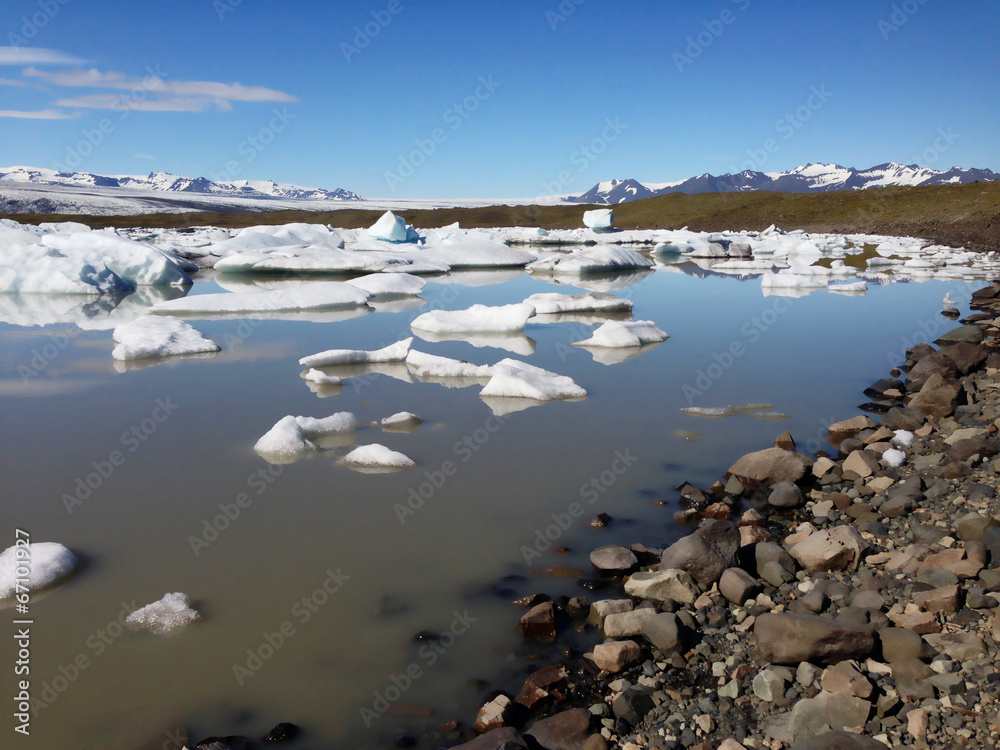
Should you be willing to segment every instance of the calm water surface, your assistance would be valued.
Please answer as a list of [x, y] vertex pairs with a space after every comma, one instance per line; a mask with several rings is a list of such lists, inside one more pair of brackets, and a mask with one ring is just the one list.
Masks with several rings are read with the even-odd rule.
[[[12, 545], [15, 527], [30, 530], [33, 541], [60, 541], [81, 556], [82, 571], [57, 591], [33, 597], [32, 693], [50, 703], [35, 716], [25, 748], [133, 748], [175, 723], [189, 727], [194, 741], [211, 734], [259, 737], [280, 720], [305, 728], [294, 748], [388, 747], [397, 733], [473, 716], [486, 691], [518, 688], [524, 671], [510, 656], [531, 653], [513, 628], [521, 612], [509, 600], [529, 593], [580, 594], [576, 580], [532, 573], [530, 569], [569, 565], [591, 575], [587, 555], [596, 546], [613, 542], [663, 545], [684, 532], [672, 522], [681, 481], [710, 485], [741, 454], [767, 446], [786, 428], [809, 450], [818, 449], [828, 423], [855, 414], [863, 388], [889, 372], [892, 355], [924, 337], [922, 328], [951, 326], [938, 314], [946, 291], [961, 300], [981, 284], [942, 282], [892, 284], [853, 298], [821, 291], [800, 299], [763, 297], [758, 281], [695, 275], [689, 267], [599, 284], [635, 301], [635, 319], [651, 319], [671, 335], [667, 342], [623, 363], [605, 365], [571, 344], [592, 328], [577, 321], [527, 326], [526, 338], [505, 342], [520, 354], [459, 342], [414, 342], [415, 349], [486, 364], [510, 355], [573, 378], [590, 393], [581, 403], [555, 402], [495, 418], [476, 388], [403, 381], [401, 369], [365, 375], [316, 394], [299, 376], [298, 358], [328, 348], [374, 349], [409, 335], [409, 320], [430, 307], [517, 303], [534, 292], [580, 290], [517, 273], [460, 274], [427, 283], [424, 308], [382, 311], [346, 320], [193, 321], [225, 350], [215, 358], [186, 360], [120, 373], [112, 365], [110, 330], [81, 330], [65, 324], [26, 325], [83, 303], [73, 300], [6, 301], [0, 332], [3, 502], [0, 507], [1, 548]], [[322, 417], [351, 410], [364, 425], [403, 410], [417, 412], [425, 423], [408, 435], [359, 426], [357, 443], [379, 442], [412, 457], [419, 469], [369, 476], [334, 466], [334, 451], [282, 467], [269, 467], [251, 447], [284, 414]], [[160, 637], [121, 630], [121, 614], [177, 590], [188, 594], [205, 619], [176, 636]], [[711, 420], [684, 415], [680, 408], [764, 402], [790, 417], [776, 422], [745, 417]], [[527, 562], [523, 553], [574, 502], [587, 511], [557, 539], [570, 553], [545, 552]], [[82, 498], [78, 485], [117, 450], [126, 460], [68, 512], [66, 496]], [[62, 336], [59, 353], [26, 382], [18, 374], [52, 338]], [[430, 646], [413, 635], [451, 629], [462, 634]], [[588, 528], [589, 519], [602, 510], [615, 519], [603, 532]], [[196, 283], [193, 294], [220, 290], [210, 277]], [[442, 483], [441, 464], [450, 461], [456, 471]], [[5, 711], [3, 737], [10, 737], [12, 719]], [[700, 441], [674, 436], [677, 431], [700, 434]], [[96, 305], [95, 322], [108, 314]]]

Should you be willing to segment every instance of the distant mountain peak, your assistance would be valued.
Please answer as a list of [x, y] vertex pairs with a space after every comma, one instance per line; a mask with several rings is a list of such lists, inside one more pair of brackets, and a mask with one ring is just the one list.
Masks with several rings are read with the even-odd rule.
[[882, 187], [901, 186], [965, 184], [978, 181], [1000, 180], [1000, 174], [985, 169], [953, 167], [947, 170], [939, 171], [916, 165], [905, 165], [889, 162], [861, 170], [836, 164], [808, 163], [783, 172], [762, 172], [745, 170], [737, 174], [712, 175], [707, 173], [681, 181], [666, 183], [641, 183], [633, 179], [617, 180], [600, 183], [584, 193], [566, 198], [566, 202], [612, 205], [672, 193], [756, 192], [764, 190], [795, 193], [826, 192], [841, 190], [859, 190]]

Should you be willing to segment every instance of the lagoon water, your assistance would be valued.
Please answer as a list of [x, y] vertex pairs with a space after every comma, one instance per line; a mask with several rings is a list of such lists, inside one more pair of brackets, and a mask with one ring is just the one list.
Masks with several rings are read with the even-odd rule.
[[[505, 342], [519, 351], [415, 340], [414, 349], [486, 364], [510, 355], [574, 379], [589, 392], [585, 401], [555, 402], [498, 417], [472, 388], [405, 381], [405, 370], [369, 373], [315, 393], [300, 376], [299, 357], [330, 348], [376, 349], [409, 335], [409, 321], [429, 308], [519, 302], [534, 292], [582, 290], [521, 272], [457, 273], [428, 281], [422, 307], [378, 312], [345, 320], [192, 320], [193, 325], [224, 348], [222, 354], [118, 373], [112, 364], [110, 330], [83, 330], [48, 317], [46, 327], [28, 325], [62, 304], [64, 317], [83, 302], [45, 299], [2, 305], [19, 311], [16, 324], [0, 323], [3, 500], [0, 527], [12, 546], [16, 527], [27, 530], [35, 541], [60, 541], [79, 555], [83, 566], [63, 587], [33, 596], [32, 693], [48, 705], [36, 712], [24, 747], [98, 749], [171, 746], [167, 726], [189, 727], [193, 742], [210, 735], [245, 735], [256, 741], [278, 722], [294, 722], [304, 733], [290, 748], [389, 747], [397, 734], [470, 719], [490, 689], [518, 690], [535, 648], [520, 641], [512, 599], [531, 593], [585, 595], [576, 578], [591, 576], [589, 550], [608, 543], [664, 545], [685, 532], [673, 522], [681, 481], [708, 487], [740, 455], [769, 445], [787, 428], [807, 453], [824, 447], [827, 424], [856, 414], [865, 387], [886, 374], [906, 347], [952, 327], [939, 313], [946, 292], [962, 303], [979, 284], [937, 281], [871, 286], [865, 296], [842, 296], [822, 290], [800, 299], [762, 296], [759, 280], [708, 275], [690, 263], [588, 283], [634, 300], [636, 320], [654, 320], [671, 338], [625, 362], [605, 364], [570, 344], [588, 336], [592, 326], [578, 320], [527, 325], [526, 338]], [[409, 435], [359, 426], [357, 444], [379, 442], [416, 460], [417, 470], [365, 475], [333, 465], [342, 448], [285, 466], [271, 467], [251, 450], [255, 441], [285, 414], [323, 417], [350, 410], [364, 426], [402, 410], [418, 413], [425, 423]], [[162, 638], [121, 628], [122, 614], [177, 590], [188, 594], [204, 620], [178, 634]], [[681, 408], [746, 404], [767, 403], [788, 419], [704, 419], [682, 413]], [[191, 294], [218, 291], [234, 281], [200, 277]], [[561, 578], [531, 571], [554, 566], [577, 568], [583, 575]], [[590, 528], [589, 520], [601, 511], [614, 519], [603, 531]], [[414, 639], [420, 631], [452, 634], [435, 641]], [[568, 508], [576, 502], [586, 513], [566, 524]], [[12, 731], [10, 712], [3, 712], [3, 736]]]

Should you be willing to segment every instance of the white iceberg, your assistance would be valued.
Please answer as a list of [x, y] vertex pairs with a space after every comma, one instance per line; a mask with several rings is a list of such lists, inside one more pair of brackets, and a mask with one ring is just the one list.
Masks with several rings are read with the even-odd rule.
[[529, 304], [519, 303], [502, 306], [489, 306], [478, 304], [466, 309], [450, 311], [438, 310], [426, 313], [412, 320], [411, 328], [436, 333], [450, 334], [473, 333], [514, 333], [522, 331], [529, 318], [535, 314], [535, 308]]
[[368, 473], [377, 473], [413, 469], [418, 465], [404, 454], [392, 450], [380, 444], [369, 444], [371, 445], [360, 446], [336, 461], [336, 465]]
[[288, 415], [281, 419], [263, 436], [255, 443], [254, 450], [271, 463], [290, 463], [319, 448], [315, 442], [329, 435], [339, 435], [353, 433], [356, 423], [355, 415], [348, 412], [341, 412], [323, 419]]
[[589, 228], [595, 230], [607, 230], [613, 227], [615, 217], [612, 209], [593, 209], [585, 212], [583, 218], [584, 225]]
[[480, 234], [465, 233], [458, 236], [428, 237], [419, 252], [418, 257], [433, 262], [446, 264], [453, 269], [466, 269], [523, 267], [535, 260], [537, 256], [524, 250], [512, 248], [501, 240]]
[[201, 619], [201, 615], [195, 610], [190, 607], [190, 600], [188, 596], [179, 592], [166, 594], [159, 600], [134, 611], [126, 617], [125, 622], [131, 629], [145, 631], [157, 635], [168, 635], [184, 628]]
[[337, 376], [329, 375], [317, 369], [311, 368], [302, 373], [302, 378], [308, 382], [320, 385], [341, 385], [343, 382], [343, 378]]
[[241, 315], [330, 310], [365, 306], [372, 294], [341, 282], [317, 282], [284, 289], [260, 292], [232, 293], [221, 293], [190, 296], [157, 304], [151, 309], [155, 314], [178, 315], [189, 317], [205, 315]]
[[574, 343], [573, 346], [588, 347], [620, 348], [639, 347], [644, 345], [662, 342], [668, 338], [668, 334], [660, 329], [653, 321], [608, 321], [595, 330], [591, 338]]
[[96, 296], [108, 293], [129, 291], [134, 287], [107, 267], [103, 262], [93, 263], [71, 258], [37, 245], [11, 245], [4, 247], [0, 259], [0, 292], [7, 293], [35, 294], [84, 295]]
[[535, 261], [526, 267], [531, 273], [542, 272], [560, 274], [580, 274], [603, 273], [634, 269], [649, 268], [655, 265], [653, 261], [637, 252], [628, 248], [617, 246], [588, 247], [588, 248]]
[[41, 240], [42, 245], [78, 262], [96, 267], [105, 266], [130, 285], [191, 285], [191, 279], [177, 263], [148, 243], [135, 242], [106, 231], [62, 233], [44, 235]]
[[392, 415], [381, 420], [380, 424], [383, 430], [389, 431], [406, 432], [411, 432], [423, 423], [422, 418], [411, 412], [403, 411]]
[[372, 238], [385, 241], [398, 243], [407, 242], [411, 237], [404, 219], [396, 215], [391, 211], [387, 211], [367, 230], [367, 234]]
[[633, 305], [633, 301], [620, 298], [610, 294], [599, 292], [586, 292], [575, 295], [555, 293], [536, 293], [526, 299], [525, 303], [534, 307], [537, 315], [588, 312], [631, 312]]
[[398, 273], [375, 273], [347, 281], [346, 283], [373, 295], [373, 300], [420, 295], [426, 284], [425, 280], [408, 273], [402, 272]]
[[37, 542], [20, 546], [16, 544], [0, 553], [0, 599], [6, 599], [15, 594], [19, 580], [22, 588], [31, 591], [43, 589], [54, 584], [67, 576], [75, 570], [78, 564], [77, 558], [70, 550], [61, 544], [50, 542]]
[[113, 331], [113, 340], [117, 345], [111, 353], [114, 360], [125, 361], [213, 353], [220, 351], [220, 347], [213, 341], [205, 337], [192, 326], [176, 318], [165, 316], [146, 315], [119, 326]]
[[479, 365], [471, 364], [465, 361], [429, 354], [412, 349], [406, 357], [406, 364], [415, 378], [420, 379], [442, 379], [446, 378], [487, 380], [493, 376], [493, 367], [488, 365]]
[[410, 337], [375, 351], [340, 349], [329, 350], [305, 357], [298, 360], [300, 365], [311, 368], [366, 364], [379, 364], [405, 361], [414, 337]]
[[832, 293], [851, 295], [862, 295], [868, 291], [868, 285], [863, 279], [858, 281], [841, 283], [834, 283], [827, 287], [828, 291]]
[[587, 392], [570, 378], [512, 359], [504, 359], [493, 366], [493, 374], [490, 380], [480, 393], [481, 397], [518, 398], [543, 401], [586, 398]]

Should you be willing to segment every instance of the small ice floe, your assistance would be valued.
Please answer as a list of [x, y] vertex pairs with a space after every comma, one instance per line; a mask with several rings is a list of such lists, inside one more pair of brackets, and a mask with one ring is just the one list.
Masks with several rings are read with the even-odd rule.
[[405, 455], [379, 444], [371, 444], [357, 447], [349, 453], [337, 459], [336, 464], [340, 466], [364, 473], [383, 473], [406, 470], [416, 468], [417, 464], [411, 459]]
[[454, 341], [460, 341], [477, 348], [492, 348], [504, 350], [520, 356], [528, 357], [536, 351], [536, 341], [522, 332], [496, 332], [462, 333], [457, 332], [443, 333], [434, 333], [417, 329], [415, 333], [423, 340], [430, 343], [438, 343]]
[[533, 294], [524, 301], [535, 308], [536, 315], [605, 312], [609, 313], [632, 312], [633, 302], [610, 294], [599, 292], [586, 292], [579, 294], [541, 293]]
[[574, 275], [615, 272], [624, 270], [649, 268], [655, 265], [652, 260], [631, 249], [618, 246], [603, 246], [599, 247], [590, 247], [567, 254], [542, 259], [528, 265], [528, 270], [533, 273], [570, 274]]
[[586, 397], [587, 392], [570, 378], [512, 359], [504, 359], [493, 366], [493, 375], [481, 392], [481, 397], [529, 399], [540, 402], [567, 399], [581, 399]]
[[329, 350], [299, 359], [299, 365], [309, 368], [332, 367], [350, 365], [373, 364], [380, 364], [405, 361], [414, 337], [410, 337], [378, 350], [369, 351], [363, 350], [337, 349]]
[[415, 318], [410, 326], [414, 329], [440, 334], [491, 333], [515, 333], [523, 331], [526, 321], [535, 314], [535, 309], [531, 304], [521, 303], [501, 306], [490, 306], [478, 304], [466, 309], [449, 311], [438, 310], [426, 313]]
[[112, 352], [112, 357], [118, 361], [124, 361], [218, 353], [221, 348], [213, 341], [205, 337], [192, 326], [174, 317], [146, 315], [119, 326], [113, 331], [113, 340], [117, 345]]
[[372, 294], [342, 282], [330, 281], [306, 284], [290, 288], [270, 291], [239, 293], [221, 293], [189, 296], [179, 299], [159, 303], [150, 310], [156, 314], [176, 315], [185, 317], [259, 314], [328, 310], [366, 306]]
[[391, 211], [386, 211], [366, 232], [371, 238], [390, 242], [401, 243], [415, 240], [417, 236], [415, 231], [408, 227], [404, 219], [396, 215]]
[[309, 453], [321, 449], [319, 443], [330, 445], [331, 441], [336, 444], [344, 442], [344, 437], [352, 441], [356, 422], [355, 416], [348, 412], [340, 412], [323, 419], [288, 415], [281, 419], [263, 436], [255, 443], [254, 450], [271, 464], [280, 464], [293, 463]]
[[188, 596], [179, 592], [166, 594], [159, 600], [134, 611], [126, 617], [125, 622], [132, 630], [144, 631], [157, 635], [168, 635], [180, 630], [201, 619], [201, 615], [197, 611], [190, 607], [190, 600]]
[[842, 283], [833, 283], [826, 288], [829, 292], [833, 293], [856, 296], [860, 296], [866, 294], [868, 287], [867, 282], [863, 280], [858, 281]]
[[373, 295], [372, 300], [380, 300], [419, 295], [423, 290], [426, 284], [425, 280], [405, 272], [396, 273], [375, 273], [349, 280], [346, 283]]
[[595, 330], [590, 338], [574, 343], [572, 346], [604, 348], [630, 348], [659, 343], [669, 338], [668, 334], [660, 329], [653, 321], [608, 321]]
[[465, 361], [429, 354], [412, 349], [407, 356], [406, 363], [413, 376], [419, 380], [434, 382], [452, 387], [465, 387], [478, 384], [483, 386], [493, 375], [493, 367], [489, 365], [476, 365]]
[[816, 277], [790, 273], [778, 272], [780, 273], [765, 273], [761, 279], [762, 289], [769, 289], [820, 289], [827, 287], [827, 280], [825, 276]]
[[381, 426], [384, 431], [401, 432], [410, 433], [423, 423], [422, 418], [411, 412], [402, 411], [392, 415], [381, 420]]
[[769, 411], [773, 408], [771, 404], [759, 403], [749, 403], [743, 405], [735, 406], [731, 405], [723, 407], [687, 407], [680, 409], [682, 413], [692, 416], [703, 418], [718, 419], [744, 415], [757, 416], [777, 413]]
[[450, 236], [429, 237], [417, 252], [419, 257], [432, 262], [445, 264], [452, 269], [517, 268], [522, 268], [536, 259], [536, 255], [525, 250], [510, 247], [506, 242], [480, 232], [463, 232]]
[[77, 557], [67, 548], [61, 544], [52, 542], [35, 542], [14, 545], [0, 553], [0, 599], [7, 599], [15, 593], [18, 583], [29, 591], [35, 591], [51, 586], [71, 574], [78, 565]]
[[943, 308], [952, 308], [956, 306], [956, 302], [952, 298], [950, 292], [948, 292], [942, 301]]
[[341, 385], [343, 382], [343, 378], [327, 374], [315, 368], [311, 368], [302, 373], [301, 377], [308, 382], [320, 385]]
[[903, 451], [896, 449], [888, 449], [882, 455], [882, 460], [891, 468], [896, 468], [902, 465], [906, 460], [906, 455]]
[[900, 448], [908, 448], [912, 446], [915, 436], [913, 432], [905, 430], [895, 430], [894, 436], [891, 440], [892, 444], [897, 446]]
[[615, 218], [613, 210], [609, 209], [595, 209], [584, 212], [583, 218], [583, 222], [586, 227], [596, 231], [605, 231], [610, 230], [613, 226]]

